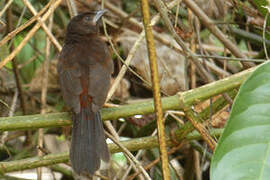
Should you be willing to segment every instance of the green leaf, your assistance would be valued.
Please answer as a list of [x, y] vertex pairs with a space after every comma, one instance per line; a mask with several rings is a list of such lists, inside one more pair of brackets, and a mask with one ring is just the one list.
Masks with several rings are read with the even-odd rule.
[[269, 180], [270, 176], [270, 63], [268, 62], [257, 69], [247, 80], [241, 87], [234, 103], [230, 116], [223, 133], [219, 141], [213, 156], [211, 166], [211, 180]]
[[[26, 43], [26, 44], [18, 54], [16, 57], [19, 64], [27, 62], [30, 59], [35, 55], [35, 52], [39, 52], [40, 56], [38, 56], [35, 60], [28, 64], [24, 66], [21, 70], [21, 74], [23, 78], [24, 82], [30, 82], [36, 70], [40, 65], [44, 59], [43, 55], [46, 39], [45, 33], [43, 31], [39, 30], [40, 31], [37, 31], [33, 38], [30, 39], [28, 43]], [[24, 34], [23, 34], [16, 36], [14, 39], [14, 44], [15, 48], [19, 45], [24, 38]]]

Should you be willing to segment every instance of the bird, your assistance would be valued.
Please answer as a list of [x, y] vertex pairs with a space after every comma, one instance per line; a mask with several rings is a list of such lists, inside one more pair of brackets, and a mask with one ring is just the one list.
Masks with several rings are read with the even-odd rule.
[[59, 55], [57, 68], [62, 95], [65, 103], [72, 110], [72, 134], [70, 152], [70, 159], [73, 170], [79, 175], [86, 173], [93, 175], [100, 167], [101, 161], [106, 163], [110, 161], [110, 154], [105, 140], [105, 136], [100, 111], [105, 102], [110, 86], [110, 81], [113, 70], [113, 63], [109, 49], [105, 41], [99, 36], [99, 28], [102, 16], [105, 14], [106, 10], [101, 10], [93, 12], [86, 12], [73, 17], [68, 24], [65, 38], [64, 45]]

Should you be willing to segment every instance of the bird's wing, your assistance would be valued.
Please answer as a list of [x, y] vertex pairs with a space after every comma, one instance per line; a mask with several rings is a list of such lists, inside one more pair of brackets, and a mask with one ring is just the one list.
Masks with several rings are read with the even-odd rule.
[[75, 58], [71, 56], [66, 56], [64, 57], [60, 55], [58, 64], [57, 68], [59, 77], [59, 81], [63, 96], [64, 100], [69, 107], [76, 113], [80, 113], [80, 95], [82, 91], [81, 83], [80, 80], [81, 72], [78, 64], [73, 61], [69, 58]]
[[[109, 50], [105, 42], [101, 41], [94, 41], [93, 43], [92, 41], [92, 45], [89, 50], [89, 52], [95, 52], [90, 54], [92, 55], [88, 57], [88, 61], [91, 62], [95, 62], [88, 67], [88, 77], [89, 75], [88, 82], [88, 93], [92, 98], [92, 109], [94, 112], [98, 110], [102, 107], [106, 100], [107, 94], [109, 90], [110, 86], [110, 83], [111, 75], [113, 71], [113, 64]], [[94, 48], [93, 51], [91, 48]]]
[[106, 68], [101, 65], [101, 64], [98, 63], [93, 66], [90, 66], [89, 69], [89, 78], [88, 93], [92, 98], [92, 107], [94, 112], [98, 110], [102, 107], [106, 100], [107, 94], [109, 90], [110, 84], [111, 72]]

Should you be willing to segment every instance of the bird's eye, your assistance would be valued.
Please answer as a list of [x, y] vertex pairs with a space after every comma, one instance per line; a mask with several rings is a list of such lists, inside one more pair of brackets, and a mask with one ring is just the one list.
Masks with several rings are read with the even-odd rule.
[[88, 16], [87, 16], [83, 19], [86, 21], [90, 21], [92, 19]]

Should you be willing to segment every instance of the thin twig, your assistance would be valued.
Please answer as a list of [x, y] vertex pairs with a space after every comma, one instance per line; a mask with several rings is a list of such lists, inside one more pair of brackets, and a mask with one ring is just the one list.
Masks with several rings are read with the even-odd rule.
[[[126, 180], [129, 173], [131, 169], [131, 165], [126, 171], [124, 175], [122, 176], [121, 180]], [[141, 157], [145, 151], [146, 150], [139, 150], [136, 156], [137, 159]], [[156, 128], [155, 131], [150, 135], [152, 136], [156, 136], [157, 132]], [[137, 171], [136, 175], [138, 173]]]
[[[47, 35], [46, 40], [45, 55], [45, 59], [43, 64], [42, 73], [43, 74], [42, 79], [41, 100], [41, 114], [46, 114], [47, 98], [48, 82], [48, 78], [50, 62], [49, 60], [50, 54], [50, 40], [48, 36]], [[43, 148], [44, 137], [44, 133], [42, 128], [41, 127], [38, 131], [38, 147], [39, 147], [37, 151], [38, 151], [38, 156], [42, 156], [43, 154], [42, 150], [39, 148]], [[52, 26], [53, 24], [53, 14], [52, 14], [49, 19], [48, 29], [51, 33]], [[37, 176], [38, 180], [41, 180], [42, 178], [42, 168], [38, 168], [37, 171]]]
[[161, 157], [163, 177], [164, 180], [169, 180], [170, 178], [169, 162], [168, 159], [166, 142], [165, 127], [163, 119], [163, 114], [161, 101], [160, 92], [160, 86], [158, 74], [158, 68], [157, 64], [156, 51], [154, 43], [154, 38], [152, 30], [152, 27], [150, 23], [150, 17], [148, 0], [141, 0], [141, 10], [143, 15], [143, 19], [146, 37], [149, 60], [149, 61], [151, 72], [151, 78], [153, 86], [154, 101], [155, 109], [155, 115], [157, 124], [158, 134], [159, 146]]
[[184, 55], [188, 58], [190, 58], [195, 65], [196, 65], [198, 72], [204, 80], [206, 82], [211, 82], [214, 80], [210, 73], [207, 72], [204, 68], [202, 64], [198, 61], [197, 57], [195, 57], [193, 52], [186, 46], [184, 42], [176, 32], [169, 18], [167, 13], [167, 9], [164, 3], [160, 0], [154, 0], [155, 5], [159, 11], [166, 26], [172, 35], [173, 37], [183, 50]]
[[14, 0], [9, 0], [1, 11], [0, 14], [0, 20], [2, 16], [9, 7], [13, 1]]
[[194, 140], [195, 141], [190, 141], [189, 143], [192, 147], [193, 148], [199, 152], [202, 156], [201, 160], [202, 158], [202, 162], [204, 158], [205, 159], [209, 161], [211, 161], [212, 157], [212, 153], [208, 152], [207, 148], [203, 145], [201, 145], [198, 141]]
[[106, 25], [105, 21], [103, 21], [103, 25], [104, 33], [107, 38], [107, 39], [109, 42], [113, 51], [117, 57], [128, 69], [130, 71], [137, 77], [141, 80], [147, 85], [150, 87], [151, 87], [151, 83], [146, 80], [143, 78], [136, 72], [131, 68], [129, 66], [122, 58], [117, 51], [110, 37], [107, 32]]
[[[237, 46], [230, 41], [222, 32], [221, 30], [217, 28], [213, 22], [201, 9], [194, 1], [188, 0], [183, 0], [183, 2], [188, 6], [186, 7], [190, 8], [193, 12], [202, 22], [213, 34], [214, 35], [222, 42], [227, 49], [231, 51], [232, 54], [239, 58], [246, 58], [246, 56], [239, 50]], [[248, 62], [243, 62], [243, 65], [248, 68], [254, 66], [254, 63]]]
[[113, 84], [110, 89], [108, 94], [106, 102], [107, 101], [113, 96], [113, 95], [117, 88], [124, 76], [128, 68], [127, 67], [130, 63], [132, 59], [135, 54], [136, 51], [143, 39], [145, 35], [143, 34], [145, 33], [141, 33], [139, 37], [136, 41], [133, 46], [129, 52], [129, 53], [125, 61], [125, 65], [123, 65], [120, 71], [115, 79]]
[[[16, 89], [13, 97], [11, 105], [9, 111], [8, 116], [11, 117], [13, 116], [15, 111], [16, 111], [16, 107], [18, 98], [18, 89]], [[5, 142], [8, 141], [7, 138], [9, 134], [9, 132], [7, 131], [3, 131], [3, 132], [0, 139], [0, 146], [3, 146], [6, 150], [9, 156], [11, 157], [11, 154], [8, 149], [5, 145]]]
[[[147, 170], [148, 170], [158, 163], [160, 161], [160, 157], [156, 159], [155, 160], [148, 164], [144, 167], [146, 171]], [[174, 147], [169, 150], [168, 155], [172, 154], [178, 150], [183, 146], [184, 142], [181, 143]], [[135, 173], [131, 175], [130, 175], [127, 180], [133, 180], [138, 174], [139, 173]]]
[[[20, 76], [17, 65], [17, 61], [15, 57], [12, 62], [12, 68], [16, 82], [16, 84], [18, 91], [20, 95], [19, 98], [20, 96], [21, 107], [24, 115], [26, 115], [26, 106], [25, 97], [21, 83]], [[8, 30], [10, 33], [13, 29], [13, 21], [12, 6], [8, 8], [8, 14], [7, 18], [8, 26]], [[14, 47], [14, 46], [15, 45], [11, 44], [10, 50], [13, 51]], [[21, 22], [18, 22], [18, 26], [19, 24]]]
[[265, 34], [266, 26], [269, 14], [269, 12], [267, 8], [267, 13], [265, 17], [263, 28], [263, 43], [265, 55], [267, 60], [269, 60], [267, 49], [266, 44], [265, 40], [266, 42]]
[[[218, 52], [216, 53], [220, 52], [222, 52], [220, 53], [224, 52], [224, 47], [217, 47], [216, 45], [204, 44], [202, 42], [202, 48], [206, 51], [211, 51], [213, 53]], [[243, 51], [243, 55], [244, 54], [247, 56], [254, 56], [258, 55], [258, 52], [252, 51]], [[229, 51], [227, 51], [228, 56], [229, 54], [233, 54]], [[196, 46], [199, 47], [199, 45]], [[241, 58], [244, 59], [246, 58]]]
[[3, 106], [10, 110], [10, 107], [9, 106], [4, 100], [0, 99], [0, 104], [5, 105]]
[[197, 120], [196, 116], [193, 112], [191, 108], [186, 108], [188, 109], [184, 109], [184, 111], [188, 120], [190, 121], [195, 128], [202, 136], [202, 137], [206, 142], [213, 152], [214, 152], [216, 146], [216, 142], [214, 140], [209, 134], [203, 125]]
[[[61, 51], [62, 47], [58, 41], [53, 35], [52, 33], [48, 28], [45, 23], [45, 21], [43, 21], [39, 16], [37, 19], [40, 24], [41, 22], [41, 27], [42, 27], [44, 31], [55, 46], [59, 52]], [[32, 5], [28, 0], [22, 0], [24, 3], [32, 13], [33, 15], [37, 15], [37, 13], [35, 9]]]
[[[226, 77], [230, 75], [231, 75], [231, 73], [224, 70], [219, 67], [215, 64], [209, 61], [205, 61], [205, 63], [207, 67], [208, 68], [214, 73], [220, 76], [224, 76]], [[199, 62], [203, 63], [203, 61], [200, 57], [198, 60], [199, 60]], [[200, 56], [199, 54], [198, 58], [199, 56]], [[206, 55], [205, 57], [207, 57]]]
[[178, 18], [180, 5], [180, 1], [177, 5], [176, 10], [175, 18], [174, 27], [177, 27]]
[[105, 133], [116, 145], [122, 149], [125, 154], [127, 154], [129, 158], [131, 158], [133, 162], [135, 162], [136, 165], [138, 169], [142, 172], [144, 176], [147, 180], [151, 180], [150, 176], [148, 174], [137, 159], [133, 156], [127, 148], [126, 148], [111, 135], [109, 133], [105, 132]]
[[[112, 124], [111, 121], [108, 121], [104, 122], [104, 123], [113, 136], [115, 137], [118, 142], [120, 142], [120, 138]], [[120, 58], [121, 59], [122, 59], [115, 49], [113, 44], [107, 32], [106, 25], [103, 18], [102, 17], [103, 22], [103, 26], [105, 34], [108, 39], [110, 43], [112, 48], [113, 48], [115, 52]], [[133, 166], [133, 164], [132, 159], [127, 157], [127, 158]], [[104, 0], [102, 0], [102, 9], [104, 9]], [[135, 172], [136, 170], [136, 165], [134, 168]], [[126, 154], [125, 155], [126, 157]]]
[[[20, 51], [24, 46], [30, 39], [32, 37], [33, 37], [37, 30], [40, 28], [41, 24], [39, 21], [29, 32], [22, 41], [16, 48], [9, 56], [4, 59], [0, 62], [0, 69], [7, 63], [13, 59]], [[47, 19], [54, 11], [60, 4], [61, 2], [61, 0], [56, 0], [50, 7], [48, 10], [41, 19], [43, 22], [47, 20]]]
[[78, 15], [78, 13], [76, 5], [74, 1], [75, 0], [66, 0], [66, 1], [68, 8], [70, 16], [73, 17], [77, 15]]
[[228, 26], [230, 32], [235, 34], [236, 36], [237, 34], [237, 37], [246, 39], [247, 41], [255, 43], [259, 45], [261, 45], [261, 43], [265, 42], [267, 46], [270, 46], [270, 41], [267, 39], [263, 40], [263, 38], [257, 34], [250, 32], [240, 29], [234, 27]]
[[[106, 1], [105, 3], [105, 7], [112, 11], [112, 12], [116, 14], [116, 15], [128, 20], [128, 22], [142, 30], [143, 30], [143, 25], [138, 21], [134, 18], [131, 17], [129, 18], [128, 19], [129, 15], [109, 2], [110, 1]], [[154, 36], [156, 39], [157, 40], [163, 44], [182, 54], [183, 54], [182, 50], [178, 47], [176, 46], [170, 41], [166, 39], [162, 36], [159, 35], [161, 34], [154, 31]], [[179, 4], [181, 0], [175, 0], [171, 2], [166, 6], [170, 9]]]
[[191, 151], [193, 151], [194, 159], [194, 165], [196, 180], [202, 180], [202, 172], [200, 162], [200, 155], [198, 151], [194, 150]]
[[34, 52], [33, 56], [23, 63], [21, 63], [18, 65], [18, 69], [20, 69], [24, 67], [38, 58], [39, 54], [38, 52]]
[[[43, 64], [42, 82], [41, 99], [41, 114], [44, 114], [46, 112], [47, 100], [48, 81], [49, 70], [50, 64], [50, 50], [51, 44], [48, 36], [46, 39], [45, 57], [45, 60]], [[51, 31], [53, 24], [53, 13], [50, 17], [48, 27], [50, 31]]]
[[[115, 142], [116, 140], [119, 144], [120, 142], [120, 138], [113, 126], [111, 122], [112, 121], [107, 121], [103, 123], [105, 124], [107, 128], [115, 139]], [[134, 160], [132, 158], [128, 158], [130, 157], [126, 154], [124, 154], [128, 160], [129, 161], [136, 172], [138, 171], [135, 165], [133, 165], [137, 163], [132, 161]]]
[[267, 60], [263, 59], [259, 59], [245, 58], [243, 58], [229, 57], [214, 55], [216, 56], [212, 55], [208, 55], [197, 54], [193, 55], [197, 57], [208, 58], [217, 59], [229, 61], [242, 61], [246, 62], [244, 61], [257, 62], [264, 62]]
[[[15, 111], [16, 111], [16, 107], [18, 98], [18, 89], [16, 89], [13, 97], [11, 105], [9, 111], [8, 116], [11, 117], [13, 116]], [[0, 142], [0, 146], [4, 146], [5, 148], [5, 143], [7, 140], [7, 136], [8, 138], [9, 133], [8, 131], [4, 131], [1, 136]], [[6, 149], [9, 155], [11, 156], [11, 155], [8, 150], [9, 149]]]
[[[24, 7], [20, 16], [16, 25], [16, 28], [14, 29], [16, 29], [20, 26], [24, 16], [27, 8], [25, 7]], [[8, 48], [10, 48], [14, 41], [14, 39], [11, 39], [8, 45]]]
[[[122, 180], [126, 180], [128, 175], [129, 174], [132, 167], [131, 164], [126, 170], [124, 174], [121, 179]], [[142, 156], [145, 151], [146, 150], [139, 150], [138, 153], [137, 153], [135, 158], [138, 159]], [[140, 174], [142, 172], [135, 172]]]
[[[194, 15], [193, 16], [192, 12], [189, 8], [188, 11], [188, 17], [189, 27], [191, 28], [190, 31], [191, 32], [192, 32], [191, 38], [190, 41], [190, 48], [193, 53], [197, 52], [196, 51], [195, 37], [194, 32], [194, 25], [193, 27]], [[195, 89], [197, 85], [196, 67], [196, 65], [192, 62], [191, 62], [190, 69], [190, 87], [191, 89]]]
[[19, 33], [29, 26], [41, 16], [51, 5], [53, 1], [52, 0], [40, 11], [39, 12], [37, 15], [33, 17], [28, 21], [21, 26], [17, 28], [13, 31], [6, 35], [0, 42], [0, 47], [7, 43], [7, 42]]
[[[134, 56], [137, 49], [141, 43], [145, 36], [145, 32], [143, 31], [142, 31], [133, 46], [130, 50], [128, 55], [125, 61], [125, 63], [127, 66], [123, 65], [121, 69], [113, 84], [114, 85], [112, 85], [107, 97], [107, 101], [111, 98], [119, 84], [120, 84], [120, 82], [124, 76], [128, 68], [126, 67], [129, 65], [133, 57]], [[161, 16], [157, 15], [153, 17], [151, 21], [151, 26], [155, 25], [159, 20]], [[169, 8], [173, 8], [173, 7], [178, 4], [176, 3], [180, 1], [178, 0], [171, 2], [168, 6]], [[118, 11], [114, 8], [112, 8], [113, 10], [118, 12], [120, 14], [124, 16], [127, 16], [124, 12], [120, 11]], [[104, 7], [115, 7], [112, 5], [108, 6], [108, 2], [106, 1], [104, 5], [106, 6]], [[169, 44], [171, 44], [170, 42]], [[141, 25], [140, 26], [141, 28]]]
[[18, 93], [19, 94], [17, 89], [16, 88], [13, 98], [12, 103], [10, 107], [9, 115], [7, 116], [12, 117], [13, 116], [16, 109], [17, 101], [18, 97]]

